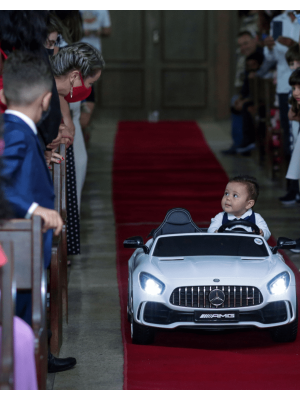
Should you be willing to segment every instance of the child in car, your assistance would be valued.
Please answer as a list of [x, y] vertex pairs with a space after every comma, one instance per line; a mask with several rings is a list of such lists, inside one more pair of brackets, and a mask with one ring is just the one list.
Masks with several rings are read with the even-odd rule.
[[[268, 240], [271, 234], [265, 221], [259, 213], [254, 213], [252, 209], [256, 202], [259, 194], [259, 187], [256, 178], [246, 175], [240, 175], [231, 179], [230, 179], [226, 187], [225, 192], [222, 198], [221, 203], [222, 208], [224, 211], [217, 214], [211, 221], [210, 227], [208, 228], [208, 232], [218, 232], [219, 227], [229, 222], [237, 220], [252, 222], [257, 225], [260, 230], [260, 235]], [[240, 225], [246, 230], [251, 232], [253, 231], [252, 227], [244, 226]], [[237, 225], [231, 228], [232, 229], [239, 227]]]

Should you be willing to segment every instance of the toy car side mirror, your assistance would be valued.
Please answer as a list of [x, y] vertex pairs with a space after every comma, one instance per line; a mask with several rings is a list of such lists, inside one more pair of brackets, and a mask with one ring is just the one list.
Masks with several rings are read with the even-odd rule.
[[276, 254], [279, 248], [280, 249], [291, 249], [296, 247], [297, 243], [296, 241], [288, 238], [283, 237], [279, 237], [277, 241], [277, 246], [274, 247], [272, 251], [274, 255], [275, 254]]
[[141, 248], [144, 250], [145, 254], [149, 254], [149, 248], [145, 245], [143, 243], [143, 238], [140, 236], [135, 236], [127, 239], [123, 242], [124, 248], [131, 248], [135, 249], [137, 248]]

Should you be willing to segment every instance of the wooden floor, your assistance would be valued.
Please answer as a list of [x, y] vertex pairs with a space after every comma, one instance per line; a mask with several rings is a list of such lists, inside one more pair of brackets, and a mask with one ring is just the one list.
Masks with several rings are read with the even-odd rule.
[[[63, 390], [68, 389], [122, 389], [123, 381], [123, 350], [120, 326], [120, 310], [116, 271], [115, 234], [114, 219], [111, 197], [112, 193], [111, 176], [114, 137], [118, 121], [102, 122], [96, 114], [93, 122], [92, 138], [88, 150], [89, 160], [87, 177], [82, 199], [81, 224], [81, 256], [73, 256], [69, 277], [69, 324], [64, 327], [64, 341], [59, 357], [77, 357], [77, 364], [74, 369], [60, 373], [48, 375], [47, 389]], [[261, 190], [256, 209], [266, 220], [274, 237], [283, 236], [294, 238], [300, 237], [299, 221], [300, 217], [300, 206], [283, 208], [277, 198], [284, 194], [282, 184], [270, 181], [252, 158], [239, 156], [222, 156], [220, 150], [228, 148], [231, 143], [229, 121], [219, 123], [199, 122], [209, 144], [230, 177], [240, 173], [247, 173], [258, 177]], [[288, 253], [299, 269], [300, 267], [300, 255]]]

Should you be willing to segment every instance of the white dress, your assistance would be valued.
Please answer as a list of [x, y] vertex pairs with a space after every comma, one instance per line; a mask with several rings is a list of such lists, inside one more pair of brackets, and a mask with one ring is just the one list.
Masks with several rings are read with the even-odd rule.
[[73, 103], [70, 103], [70, 109], [72, 112], [72, 116], [73, 122], [75, 126], [75, 135], [73, 145], [75, 163], [76, 179], [77, 192], [78, 206], [78, 211], [80, 216], [81, 195], [85, 180], [87, 165], [87, 161], [88, 159], [83, 134], [80, 123], [81, 107], [81, 101]]

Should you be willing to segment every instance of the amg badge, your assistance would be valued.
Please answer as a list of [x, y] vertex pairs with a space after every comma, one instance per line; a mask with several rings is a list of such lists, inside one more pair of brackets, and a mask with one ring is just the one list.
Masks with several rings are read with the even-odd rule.
[[218, 319], [224, 318], [233, 319], [235, 318], [235, 314], [201, 314], [200, 316], [201, 320], [203, 318], [209, 318], [207, 319], [214, 318], [220, 318]]

